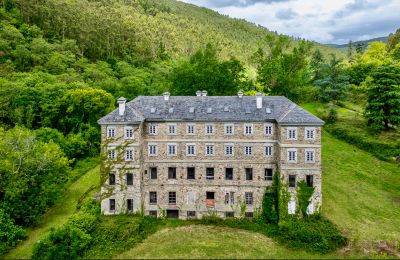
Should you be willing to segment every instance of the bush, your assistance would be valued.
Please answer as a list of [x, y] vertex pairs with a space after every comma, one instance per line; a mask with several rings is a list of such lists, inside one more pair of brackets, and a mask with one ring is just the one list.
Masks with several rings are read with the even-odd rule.
[[1, 208], [0, 210], [0, 256], [4, 254], [9, 246], [13, 246], [21, 239], [25, 236], [25, 232], [24, 229], [19, 226], [15, 225], [14, 221], [11, 219], [9, 215], [5, 213]]
[[330, 221], [319, 215], [313, 215], [304, 219], [293, 218], [282, 221], [279, 225], [279, 235], [276, 237], [279, 241], [294, 249], [304, 249], [307, 251], [316, 252], [324, 254], [333, 251], [347, 243], [347, 238], [341, 235], [336, 226]]

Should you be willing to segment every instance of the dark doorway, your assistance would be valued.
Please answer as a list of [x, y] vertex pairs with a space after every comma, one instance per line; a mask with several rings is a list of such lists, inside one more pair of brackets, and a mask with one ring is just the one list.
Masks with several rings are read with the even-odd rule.
[[179, 211], [177, 210], [167, 210], [167, 218], [179, 218]]

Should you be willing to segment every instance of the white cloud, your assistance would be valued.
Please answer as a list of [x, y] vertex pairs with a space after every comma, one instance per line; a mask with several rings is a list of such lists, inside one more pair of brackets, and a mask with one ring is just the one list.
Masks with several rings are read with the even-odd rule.
[[375, 0], [337, 0], [333, 1], [307, 0], [227, 0], [220, 1], [203, 0], [184, 0], [184, 1], [211, 8], [221, 13], [232, 17], [243, 18], [249, 21], [262, 25], [270, 30], [285, 34], [325, 43], [346, 43], [350, 40], [356, 41], [378, 37], [385, 36], [394, 31], [400, 27], [400, 1], [396, 0], [387, 0], [383, 1]]

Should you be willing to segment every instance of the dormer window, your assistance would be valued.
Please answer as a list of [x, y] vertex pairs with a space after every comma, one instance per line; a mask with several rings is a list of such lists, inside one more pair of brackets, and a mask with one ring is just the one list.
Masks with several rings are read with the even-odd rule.
[[229, 107], [225, 106], [224, 108], [224, 112], [229, 112]]
[[171, 115], [174, 111], [174, 108], [172, 107], [170, 109], [169, 107], [169, 112]]
[[156, 108], [152, 107], [150, 111], [153, 115], [156, 111]]
[[194, 113], [194, 109], [195, 111], [194, 107], [190, 107], [189, 110], [190, 113]]
[[210, 114], [212, 113], [212, 108], [210, 107], [207, 108], [207, 113]]
[[114, 127], [107, 127], [107, 137], [110, 138], [115, 138], [116, 134], [116, 128]]

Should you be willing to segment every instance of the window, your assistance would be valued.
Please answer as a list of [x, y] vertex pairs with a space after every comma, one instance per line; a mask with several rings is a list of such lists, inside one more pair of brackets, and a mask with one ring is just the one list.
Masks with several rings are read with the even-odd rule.
[[128, 148], [126, 149], [125, 160], [129, 161], [133, 160], [133, 150], [132, 148]]
[[127, 210], [129, 211], [133, 211], [133, 199], [127, 199]]
[[115, 211], [115, 199], [109, 199], [109, 211]]
[[116, 159], [116, 153], [115, 148], [109, 148], [108, 151], [108, 159]]
[[265, 148], [265, 156], [272, 156], [272, 151], [273, 147], [270, 145], [266, 145]]
[[196, 204], [196, 194], [198, 194], [194, 191], [191, 191], [187, 192], [187, 204], [192, 205]]
[[157, 179], [157, 168], [155, 167], [151, 167], [150, 170], [150, 179]]
[[214, 129], [212, 124], [206, 124], [205, 127], [205, 134], [208, 135], [212, 134], [215, 132], [213, 131]]
[[233, 168], [225, 168], [225, 180], [233, 180]]
[[205, 146], [205, 154], [210, 156], [214, 155], [214, 145], [208, 144]]
[[233, 135], [234, 133], [234, 125], [232, 124], [225, 124], [224, 127], [224, 134], [227, 135]]
[[195, 125], [193, 124], [187, 124], [187, 134], [191, 134], [189, 135], [195, 134]]
[[305, 128], [305, 139], [308, 140], [314, 140], [315, 138], [315, 128]]
[[150, 191], [149, 194], [149, 203], [152, 204], [157, 204], [157, 192], [153, 191]]
[[156, 217], [157, 217], [158, 213], [157, 215], [157, 210], [150, 210], [149, 212], [149, 216]]
[[213, 192], [206, 192], [206, 199], [212, 199], [212, 201], [215, 197], [215, 193]]
[[272, 135], [273, 129], [273, 125], [271, 124], [265, 124], [264, 129], [264, 134], [268, 136]]
[[252, 146], [245, 146], [244, 149], [244, 154], [247, 155], [252, 155]]
[[169, 204], [171, 204], [175, 205], [176, 203], [176, 192], [169, 192], [168, 201]]
[[109, 176], [109, 185], [115, 185], [116, 181], [115, 177], [115, 173], [110, 173]]
[[297, 150], [295, 149], [288, 149], [288, 162], [296, 162], [297, 160]]
[[308, 187], [313, 187], [313, 175], [306, 175], [306, 182]]
[[296, 175], [289, 175], [289, 187], [296, 187]]
[[234, 212], [225, 212], [225, 217], [228, 218], [233, 218], [234, 216]]
[[225, 155], [228, 156], [233, 156], [234, 154], [234, 145], [232, 144], [226, 144], [225, 147]]
[[195, 179], [195, 167], [187, 167], [187, 179]]
[[132, 139], [134, 138], [133, 129], [132, 127], [125, 127], [125, 139]]
[[211, 180], [215, 179], [214, 178], [214, 168], [206, 168], [206, 179]]
[[127, 173], [126, 176], [126, 184], [129, 185], [133, 185], [133, 173]]
[[176, 179], [176, 167], [168, 167], [168, 179]]
[[265, 168], [264, 176], [264, 180], [267, 181], [272, 181], [273, 175], [273, 169], [269, 168]]
[[249, 218], [253, 218], [253, 212], [245, 212], [245, 217]]
[[245, 168], [245, 179], [248, 180], [253, 180], [253, 169], [251, 168]]
[[245, 192], [245, 201], [246, 205], [253, 205], [253, 193], [251, 192]]
[[287, 128], [287, 139], [290, 140], [296, 140], [297, 138], [297, 128]]
[[194, 156], [196, 153], [195, 144], [186, 144], [186, 152], [187, 156]]
[[175, 144], [168, 144], [167, 147], [167, 152], [168, 156], [176, 156], [177, 152], [177, 145]]
[[175, 135], [176, 133], [176, 126], [177, 128], [176, 124], [168, 124], [168, 134], [171, 135]]
[[157, 145], [153, 144], [149, 144], [148, 147], [148, 152], [149, 156], [156, 156], [157, 154]]
[[225, 195], [225, 204], [233, 205], [234, 203], [234, 192], [226, 192]]
[[306, 156], [305, 161], [306, 163], [310, 163], [314, 162], [314, 150], [306, 150], [305, 153], [305, 158]]
[[187, 217], [190, 218], [195, 218], [196, 216], [196, 211], [187, 211]]
[[115, 138], [116, 134], [116, 128], [114, 127], [107, 127], [107, 137], [110, 138]]
[[288, 202], [288, 214], [296, 214], [296, 201], [294, 200], [292, 200]]
[[154, 124], [150, 124], [148, 129], [148, 133], [151, 135], [156, 135], [157, 133], [157, 126]]
[[245, 124], [244, 127], [244, 135], [252, 135], [253, 133], [253, 125], [251, 124]]

